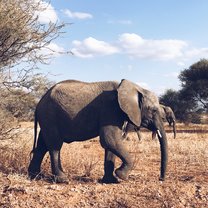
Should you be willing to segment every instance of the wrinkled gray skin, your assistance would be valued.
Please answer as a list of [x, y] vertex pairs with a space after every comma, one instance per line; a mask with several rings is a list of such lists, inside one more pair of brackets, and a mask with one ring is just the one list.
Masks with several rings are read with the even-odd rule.
[[[176, 119], [174, 114], [171, 108], [167, 106], [160, 104], [160, 112], [163, 122], [167, 121], [170, 127], [171, 126], [173, 125], [174, 140], [176, 137]], [[124, 126], [123, 127], [123, 138], [127, 138], [128, 131], [129, 132], [133, 132], [134, 130], [137, 134], [139, 140], [141, 140], [142, 136], [140, 132], [140, 129], [135, 126], [129, 122], [125, 122]], [[157, 134], [156, 132], [152, 132], [152, 139], [155, 139]]]
[[[104, 171], [104, 175], [102, 179], [103, 183], [116, 183], [117, 179], [114, 175], [114, 164], [116, 155], [121, 159], [122, 164], [115, 172], [116, 176], [121, 179], [126, 180], [133, 167], [133, 161], [124, 144], [122, 138], [122, 128], [126, 120], [138, 127], [142, 126], [152, 131], [157, 131], [159, 136], [161, 155], [161, 161], [160, 180], [164, 180], [166, 171], [168, 153], [167, 152], [167, 142], [163, 124], [159, 111], [160, 108], [158, 98], [151, 92], [127, 80], [123, 80], [119, 83], [110, 81], [104, 82], [87, 83], [73, 80], [69, 80], [58, 83], [54, 86], [45, 94], [36, 107], [35, 116], [35, 137], [33, 151], [33, 156], [28, 169], [29, 177], [32, 179], [38, 176], [43, 158], [47, 151], [49, 151], [51, 162], [52, 173], [56, 182], [67, 182], [68, 180], [62, 169], [60, 154], [61, 148], [64, 142], [69, 143], [76, 141], [84, 141], [99, 136], [101, 145], [105, 150]], [[40, 130], [36, 146], [37, 122], [40, 126]], [[76, 151], [73, 156], [76, 157]]]

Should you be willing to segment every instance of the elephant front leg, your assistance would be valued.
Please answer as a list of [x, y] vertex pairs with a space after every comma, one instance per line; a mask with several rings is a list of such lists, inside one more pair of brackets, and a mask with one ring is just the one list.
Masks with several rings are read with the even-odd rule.
[[116, 149], [111, 151], [115, 151], [115, 153], [122, 161], [122, 162], [121, 166], [117, 169], [116, 168], [115, 173], [120, 179], [125, 180], [127, 180], [128, 176], [130, 172], [133, 168], [133, 162], [127, 150], [124, 145], [119, 142], [120, 144], [119, 146], [117, 143]]
[[105, 175], [109, 177], [112, 177], [112, 173], [114, 168], [114, 165], [115, 155], [121, 159], [122, 163], [122, 165], [117, 169], [116, 169], [115, 173], [120, 179], [125, 180], [127, 179], [129, 174], [133, 167], [133, 162], [128, 151], [123, 142], [122, 137], [122, 131], [119, 127], [113, 126], [106, 126], [102, 128], [100, 136], [101, 141], [101, 145], [105, 148], [107, 153], [105, 157], [105, 168], [104, 166], [105, 171]]
[[105, 148], [105, 152], [104, 169], [104, 175], [102, 179], [102, 182], [105, 183], [118, 183], [118, 182], [117, 178], [113, 175], [114, 169], [115, 159], [115, 155], [110, 151], [106, 149]]
[[52, 173], [54, 177], [55, 182], [60, 183], [68, 183], [68, 179], [64, 173], [62, 169], [60, 157], [60, 150], [51, 150], [50, 152], [49, 150], [51, 161], [51, 163]]

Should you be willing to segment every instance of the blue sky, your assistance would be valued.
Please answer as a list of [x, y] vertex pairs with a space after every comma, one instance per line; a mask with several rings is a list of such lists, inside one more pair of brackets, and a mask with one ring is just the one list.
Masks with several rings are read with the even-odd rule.
[[177, 90], [181, 87], [177, 76], [181, 71], [202, 58], [208, 58], [208, 0], [202, 0], [120, 0], [105, 1], [87, 0], [51, 0], [47, 11], [43, 14], [39, 15], [41, 22], [54, 21], [73, 23], [64, 28], [65, 33], [50, 46], [58, 51], [72, 51], [74, 55], [55, 55], [52, 59], [50, 65], [41, 66], [42, 71], [57, 75], [50, 77], [57, 81], [68, 79], [75, 79], [86, 81], [120, 80], [124, 78], [132, 81], [159, 94], [170, 88]]

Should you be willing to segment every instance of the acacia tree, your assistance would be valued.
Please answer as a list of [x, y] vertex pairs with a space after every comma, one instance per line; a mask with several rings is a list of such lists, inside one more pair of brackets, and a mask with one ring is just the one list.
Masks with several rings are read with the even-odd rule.
[[186, 122], [200, 122], [200, 113], [204, 111], [204, 112], [208, 112], [208, 60], [202, 59], [189, 67], [189, 68], [182, 71], [179, 76], [181, 83], [182, 88], [178, 91], [171, 90], [167, 90], [160, 98], [160, 102], [171, 107], [174, 111], [177, 119]]
[[[40, 15], [48, 9], [52, 9], [50, 3], [42, 0], [0, 0], [0, 100], [1, 98], [0, 107], [0, 139], [11, 138], [11, 131], [18, 126], [16, 117], [23, 117], [23, 119], [32, 114], [36, 101], [36, 96], [40, 97], [40, 94], [50, 86], [48, 79], [41, 75], [36, 73], [36, 69], [43, 63], [47, 63], [54, 52], [50, 46], [53, 40], [59, 37], [65, 24], [54, 21], [42, 22], [40, 20]], [[43, 49], [48, 51], [46, 53]]]
[[194, 106], [195, 106], [199, 109], [200, 108], [207, 111], [208, 109], [208, 60], [204, 59], [203, 59], [192, 65], [187, 69], [184, 70], [180, 73], [179, 78], [182, 84], [182, 91], [183, 99], [188, 101], [188, 100], [192, 102]]
[[39, 20], [39, 14], [45, 11], [50, 4], [43, 3], [43, 1], [39, 0], [0, 0], [0, 74], [1, 76], [0, 83], [8, 86], [19, 86], [24, 85], [31, 76], [30, 74], [34, 72], [34, 69], [36, 69], [39, 63], [46, 63], [52, 52], [52, 48], [50, 53], [45, 53], [39, 52], [44, 48], [50, 49], [49, 44], [60, 35], [61, 31], [65, 24], [59, 24], [56, 22], [41, 23]]
[[194, 107], [193, 103], [189, 101], [184, 99], [183, 95], [183, 91], [181, 90], [177, 91], [170, 89], [168, 89], [164, 94], [160, 96], [160, 103], [167, 106], [171, 107], [175, 115], [177, 120], [186, 122], [191, 120], [190, 115], [190, 113]]
[[178, 109], [179, 97], [178, 92], [171, 89], [167, 89], [164, 94], [159, 97], [160, 103], [166, 106], [172, 107], [170, 108], [175, 112], [173, 113], [177, 115], [177, 112], [181, 109]]

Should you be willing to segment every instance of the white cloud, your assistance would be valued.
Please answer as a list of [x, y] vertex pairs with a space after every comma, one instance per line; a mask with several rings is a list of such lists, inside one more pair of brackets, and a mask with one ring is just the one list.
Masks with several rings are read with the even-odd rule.
[[48, 48], [53, 51], [55, 52], [53, 53], [61, 53], [65, 52], [65, 49], [64, 48], [60, 46], [55, 43], [50, 43], [47, 48]]
[[185, 58], [199, 57], [208, 58], [208, 48], [202, 48], [196, 49], [198, 48], [193, 48], [191, 49], [186, 51], [185, 54]]
[[34, 17], [38, 16], [38, 20], [41, 24], [42, 23], [46, 24], [50, 22], [55, 23], [57, 22], [58, 18], [58, 17], [54, 8], [50, 3], [44, 1], [40, 1], [40, 9], [44, 10], [42, 11], [35, 12]]
[[55, 57], [59, 56], [65, 52], [65, 49], [64, 48], [60, 46], [55, 43], [50, 43], [50, 44], [45, 47], [44, 47], [40, 50], [40, 54], [43, 54], [45, 56], [51, 56]]
[[146, 59], [165, 60], [169, 60], [177, 58], [183, 56], [183, 50], [187, 45], [188, 44], [184, 41], [178, 40], [162, 40], [144, 39], [140, 36], [136, 34], [132, 33], [125, 33], [119, 36], [119, 43], [124, 53], [125, 53], [132, 57]]
[[175, 61], [176, 64], [181, 67], [186, 65], [188, 61], [196, 60], [202, 58], [208, 58], [208, 48], [195, 48], [191, 47], [188, 43], [182, 40], [170, 39], [145, 39], [138, 35], [133, 33], [124, 33], [119, 36], [117, 40], [113, 43], [109, 43], [104, 41], [98, 40], [92, 37], [88, 37], [82, 41], [77, 40], [73, 41], [73, 47], [71, 51], [77, 56], [83, 58], [90, 58], [98, 56], [102, 56], [114, 54], [121, 54], [129, 56], [130, 58], [141, 59], [155, 60], [164, 61]]
[[64, 12], [64, 15], [65, 13], [68, 17], [76, 19], [92, 19], [93, 17], [93, 15], [89, 13], [79, 12], [73, 12], [68, 9], [66, 9], [62, 12]]
[[118, 53], [118, 48], [117, 48], [106, 42], [97, 40], [91, 37], [87, 38], [82, 41], [78, 41], [76, 40], [72, 43], [74, 47], [72, 48], [71, 52], [76, 56], [83, 58], [91, 58], [97, 56], [102, 56], [109, 55], [113, 54]]
[[208, 48], [199, 48], [187, 47], [185, 51], [184, 49], [184, 53], [182, 57], [178, 60], [177, 65], [181, 67], [184, 67], [189, 65], [194, 62], [198, 61], [199, 59], [206, 58], [207, 60], [208, 56]]
[[140, 35], [134, 34], [125, 33], [120, 35], [117, 43], [113, 45], [103, 41], [97, 40], [91, 37], [87, 38], [81, 42], [82, 41], [73, 41], [73, 47], [72, 52], [76, 55], [82, 58], [87, 58], [94, 57], [98, 55], [109, 55], [117, 53], [121, 53], [129, 55], [131, 57], [143, 59], [165, 60], [169, 60], [178, 58], [183, 56], [183, 49], [187, 46], [186, 42], [179, 40], [153, 40], [143, 39]]

